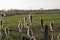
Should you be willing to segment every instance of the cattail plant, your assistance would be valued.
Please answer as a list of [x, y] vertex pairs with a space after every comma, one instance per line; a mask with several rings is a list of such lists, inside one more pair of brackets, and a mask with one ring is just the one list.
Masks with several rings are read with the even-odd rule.
[[54, 29], [54, 21], [50, 22], [50, 30], [53, 31], [54, 31], [55, 27]]
[[18, 26], [19, 32], [22, 32], [22, 24], [19, 20], [19, 22]]
[[51, 40], [54, 40], [55, 36], [54, 38], [54, 32], [51, 37]]
[[31, 13], [29, 16], [29, 20], [31, 27], [33, 23], [33, 17]]
[[40, 18], [41, 26], [41, 31], [43, 32], [44, 31], [44, 27], [43, 20], [44, 19]]

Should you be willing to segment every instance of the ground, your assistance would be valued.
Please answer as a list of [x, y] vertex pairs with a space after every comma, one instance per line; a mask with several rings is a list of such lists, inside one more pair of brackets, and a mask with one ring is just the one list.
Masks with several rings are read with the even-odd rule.
[[[47, 14], [32, 14], [33, 16], [33, 26], [31, 28], [33, 29], [34, 35], [35, 36], [37, 40], [43, 40], [44, 38], [44, 32], [41, 32], [40, 28], [41, 30], [40, 25], [41, 27], [40, 22], [40, 18], [43, 18], [44, 22], [44, 25], [48, 25], [48, 27], [50, 23], [53, 19], [54, 21], [55, 26], [55, 30], [56, 31], [52, 32], [49, 30], [49, 37], [50, 35], [49, 39], [51, 36], [53, 32], [55, 34], [55, 40], [57, 40], [56, 37], [60, 32], [60, 14], [56, 14], [52, 13], [51, 14], [45, 13]], [[8, 39], [13, 40], [20, 40], [18, 39], [22, 37], [21, 36], [25, 36], [27, 35], [23, 33], [25, 32], [21, 33], [21, 35], [20, 34], [19, 32], [18, 34], [18, 28], [17, 28], [19, 21], [21, 21], [23, 25], [23, 31], [24, 29], [24, 24], [23, 20], [26, 15], [29, 20], [29, 16], [28, 18], [29, 14], [20, 14], [22, 15], [9, 16], [3, 17], [3, 25], [4, 27], [3, 30], [6, 26], [7, 27], [10, 29], [10, 33], [9, 37], [11, 37]], [[28, 24], [30, 24], [28, 19], [27, 23], [28, 21]]]

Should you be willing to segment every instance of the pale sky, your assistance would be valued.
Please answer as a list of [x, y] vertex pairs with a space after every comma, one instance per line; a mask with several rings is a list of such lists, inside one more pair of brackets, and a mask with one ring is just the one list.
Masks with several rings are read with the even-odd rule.
[[55, 9], [53, 8], [57, 9], [56, 8], [60, 9], [60, 0], [0, 0], [0, 10], [3, 9], [12, 9], [10, 8], [15, 9], [30, 9], [30, 5], [31, 7], [31, 9], [38, 9], [42, 8], [47, 9], [53, 9], [51, 8]]

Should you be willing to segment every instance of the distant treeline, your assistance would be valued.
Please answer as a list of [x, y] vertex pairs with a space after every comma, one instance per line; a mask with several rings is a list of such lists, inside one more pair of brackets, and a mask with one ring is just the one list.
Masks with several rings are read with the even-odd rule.
[[10, 10], [6, 10], [8, 11], [2, 10], [0, 10], [0, 13], [5, 13], [7, 17], [8, 16], [18, 15], [25, 14], [30, 14], [28, 13], [36, 14], [37, 13], [38, 14], [45, 13], [43, 14], [48, 13], [52, 13], [50, 14], [55, 13], [60, 13], [60, 9], [55, 9], [43, 10], [23, 10], [13, 9], [15, 10], [12, 9]]

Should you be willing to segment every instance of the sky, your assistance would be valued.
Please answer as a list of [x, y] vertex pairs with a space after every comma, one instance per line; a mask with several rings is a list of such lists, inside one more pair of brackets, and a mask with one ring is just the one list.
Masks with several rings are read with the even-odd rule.
[[19, 9], [24, 10], [28, 10], [33, 9], [31, 10], [38, 9], [42, 9], [40, 8], [47, 9], [60, 9], [60, 0], [0, 0], [0, 10], [3, 9]]

